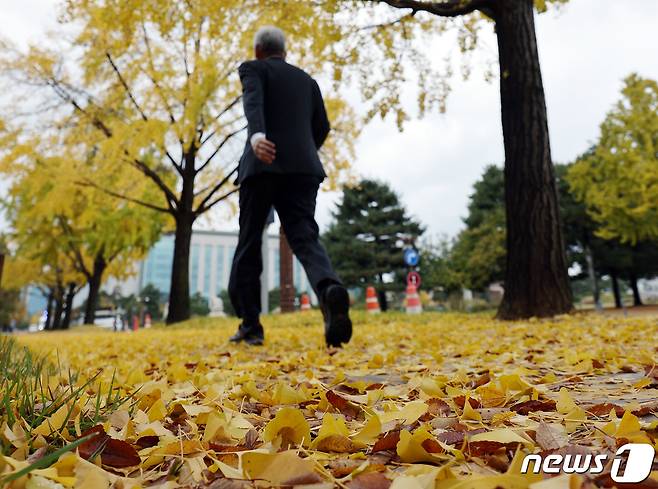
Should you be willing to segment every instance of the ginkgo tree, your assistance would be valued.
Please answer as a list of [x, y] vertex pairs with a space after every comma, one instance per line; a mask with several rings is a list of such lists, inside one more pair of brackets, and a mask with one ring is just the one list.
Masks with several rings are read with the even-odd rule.
[[[50, 90], [50, 95], [69, 105], [67, 129], [84, 141], [93, 140], [94, 150], [103, 160], [108, 173], [120, 168], [137, 179], [145, 179], [161, 193], [159, 203], [145, 202], [132, 196], [123, 188], [89, 179], [83, 182], [116, 197], [145, 205], [151, 209], [171, 215], [175, 228], [175, 243], [167, 323], [172, 323], [187, 319], [190, 314], [189, 281], [189, 261], [192, 227], [199, 218], [236, 192], [233, 182], [239, 155], [243, 147], [246, 124], [241, 108], [241, 90], [237, 70], [240, 63], [250, 57], [253, 34], [260, 25], [276, 23], [290, 33], [291, 42], [297, 46], [290, 59], [302, 63], [311, 72], [322, 69], [322, 63], [313, 61], [328, 41], [328, 34], [318, 42], [314, 6], [310, 3], [231, 0], [213, 1], [156, 0], [120, 2], [104, 2], [97, 0], [68, 0], [63, 3], [62, 21], [77, 31], [72, 44], [62, 49], [32, 47], [29, 51], [6, 55], [4, 63], [22, 82]], [[356, 129], [349, 107], [339, 99], [328, 99], [327, 104], [336, 135], [326, 146], [324, 158], [332, 186], [349, 165], [349, 155]]]
[[569, 312], [573, 307], [560, 222], [557, 193], [551, 154], [546, 106], [535, 29], [535, 12], [544, 12], [569, 0], [336, 0], [319, 4], [318, 9], [335, 13], [333, 19], [341, 33], [330, 61], [336, 65], [336, 79], [341, 80], [356, 72], [356, 79], [370, 105], [369, 116], [392, 114], [401, 127], [409, 116], [401, 96], [410, 80], [418, 81], [418, 102], [421, 116], [434, 106], [444, 110], [453, 71], [450, 63], [436, 67], [434, 43], [438, 35], [456, 34], [455, 50], [465, 54], [462, 73], [470, 73], [470, 56], [479, 44], [479, 35], [486, 26], [493, 26], [497, 37], [503, 131], [505, 152], [505, 204], [507, 219], [507, 255], [504, 298], [498, 311], [498, 317], [507, 319], [554, 315]]
[[656, 81], [633, 74], [625, 79], [621, 98], [607, 115], [600, 127], [600, 137], [594, 149], [570, 168], [567, 178], [571, 188], [587, 207], [587, 211], [598, 224], [597, 234], [606, 239], [614, 239], [635, 244], [639, 241], [658, 239], [658, 85]]
[[[47, 276], [54, 276], [53, 280], [45, 280], [41, 277], [34, 277], [32, 283], [45, 282], [58, 308], [67, 304], [66, 310], [69, 314], [73, 296], [86, 284], [88, 291], [84, 319], [85, 324], [93, 324], [101, 286], [107, 274], [121, 279], [134, 272], [135, 261], [142, 257], [158, 238], [165, 222], [159, 214], [133, 203], [109, 198], [95, 188], [82, 186], [77, 183], [81, 175], [92, 175], [94, 155], [77, 161], [75, 152], [71, 151], [55, 156], [42, 156], [46, 149], [33, 141], [19, 143], [0, 160], [0, 171], [9, 171], [13, 177], [6, 206], [19, 258], [42, 264], [40, 272]], [[60, 138], [46, 142], [52, 152], [73, 147]], [[146, 202], [155, 199], [145, 188], [140, 197]], [[121, 175], [115, 175], [114, 179], [121, 184]], [[102, 177], [95, 175], [97, 181]]]

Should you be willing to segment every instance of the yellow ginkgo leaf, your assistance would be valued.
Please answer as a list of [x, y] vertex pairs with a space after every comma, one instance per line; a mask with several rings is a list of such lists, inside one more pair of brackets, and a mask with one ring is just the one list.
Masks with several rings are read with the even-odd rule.
[[[420, 427], [412, 434], [406, 430], [400, 431], [400, 439], [397, 445], [397, 453], [402, 461], [406, 463], [427, 462], [431, 462], [435, 463], [442, 458], [437, 455], [442, 450], [439, 445], [430, 433]], [[436, 449], [436, 453], [431, 453], [426, 447], [430, 448], [432, 452]]]
[[247, 479], [254, 480], [263, 480], [268, 482], [275, 486], [294, 485], [295, 481], [302, 481], [306, 483], [318, 482], [322, 480], [315, 471], [315, 465], [313, 460], [300, 458], [293, 450], [271, 454], [252, 452], [245, 453], [242, 457], [242, 467], [244, 475]]
[[464, 408], [461, 417], [462, 420], [467, 421], [482, 421], [482, 418], [479, 412], [474, 409], [470, 403], [468, 398], [465, 399]]
[[559, 398], [556, 404], [557, 411], [561, 414], [568, 414], [574, 410], [578, 407], [570, 395], [568, 390], [563, 387], [559, 392]]
[[379, 417], [375, 414], [370, 417], [362, 429], [352, 438], [355, 442], [367, 445], [374, 443], [377, 439], [381, 433], [382, 427]]
[[299, 409], [288, 407], [284, 407], [278, 411], [276, 415], [265, 427], [263, 431], [263, 437], [264, 441], [273, 441], [280, 436], [283, 446], [298, 445], [302, 444], [307, 445], [310, 443], [310, 427], [303, 414]]

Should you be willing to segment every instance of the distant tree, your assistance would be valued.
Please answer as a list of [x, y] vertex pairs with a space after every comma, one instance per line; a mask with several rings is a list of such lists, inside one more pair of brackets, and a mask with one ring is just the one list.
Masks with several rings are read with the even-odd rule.
[[141, 290], [139, 295], [145, 307], [145, 312], [149, 313], [152, 319], [157, 320], [161, 320], [162, 316], [163, 294], [154, 285], [149, 283]]
[[460, 270], [454, 266], [452, 258], [452, 249], [455, 240], [451, 240], [444, 236], [442, 236], [437, 239], [424, 239], [419, 248], [422, 258], [419, 268], [420, 273], [422, 277], [423, 288], [428, 289], [438, 289], [446, 293], [461, 291], [464, 285], [464, 280]]
[[395, 192], [385, 183], [365, 179], [355, 186], [344, 188], [342, 201], [333, 213], [334, 221], [323, 236], [323, 241], [342, 280], [349, 286], [365, 286], [372, 283], [380, 291], [389, 288], [384, 277], [393, 275], [392, 288], [400, 288], [405, 270], [403, 251], [405, 245], [413, 243], [424, 231], [422, 225], [408, 215]]
[[192, 316], [200, 316], [204, 317], [209, 315], [210, 312], [209, 303], [207, 299], [201, 295], [202, 294], [198, 292], [190, 298], [191, 312]]
[[464, 221], [466, 227], [455, 239], [450, 255], [450, 263], [455, 275], [459, 276], [462, 287], [475, 290], [483, 290], [491, 283], [504, 281], [505, 275], [506, 245], [506, 228], [504, 190], [504, 175], [502, 169], [494, 165], [490, 165], [485, 168], [482, 176], [473, 186], [474, 191], [470, 196], [468, 207], [468, 214]]
[[[72, 267], [78, 276], [66, 278], [56, 288], [56, 302], [71, 303], [75, 294], [86, 283], [88, 292], [84, 316], [84, 324], [94, 324], [102, 282], [109, 275], [122, 278], [130, 272], [136, 259], [141, 258], [158, 238], [164, 223], [160, 214], [139, 205], [114, 199], [93, 188], [83, 187], [76, 183], [82, 173], [90, 174], [95, 164], [95, 157], [91, 156], [91, 148], [71, 149], [72, 142], [61, 136], [54, 139], [38, 138], [14, 144], [12, 150], [0, 153], [0, 172], [13, 177], [5, 205], [19, 253], [33, 259], [41, 255], [42, 266]], [[118, 171], [111, 179], [115, 184], [131, 186], [135, 195], [141, 189]], [[148, 201], [149, 197], [142, 187], [141, 197]], [[102, 181], [102, 177], [96, 175], [97, 180]]]
[[10, 289], [0, 289], [0, 327], [3, 331], [12, 324], [12, 320], [16, 318], [16, 314], [19, 309], [19, 290]]
[[464, 221], [467, 228], [472, 229], [479, 227], [486, 221], [491, 219], [491, 213], [502, 210], [504, 220], [504, 201], [505, 197], [504, 176], [503, 169], [495, 165], [488, 165], [485, 169], [481, 177], [473, 186], [473, 192], [470, 196], [468, 207], [468, 214]]
[[578, 199], [584, 202], [590, 215], [598, 223], [597, 235], [609, 239], [613, 238], [632, 243], [658, 238], [658, 84], [654, 80], [644, 79], [634, 74], [625, 79], [621, 99], [608, 114], [600, 127], [600, 137], [594, 149], [572, 166], [566, 176], [572, 190]]
[[504, 209], [500, 207], [490, 211], [485, 219], [478, 225], [474, 227], [469, 227], [461, 232], [456, 239], [451, 254], [451, 265], [461, 272], [463, 286], [469, 289], [483, 291], [493, 282], [502, 282], [505, 277], [505, 261], [506, 257], [505, 240], [506, 233]]

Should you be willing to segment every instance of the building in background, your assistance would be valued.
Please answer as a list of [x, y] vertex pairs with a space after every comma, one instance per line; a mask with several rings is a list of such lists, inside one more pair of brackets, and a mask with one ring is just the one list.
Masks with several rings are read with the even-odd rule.
[[[238, 239], [238, 232], [214, 231], [200, 231], [194, 230], [192, 237], [190, 255], [190, 296], [200, 293], [206, 299], [220, 296], [221, 292], [228, 288], [231, 265]], [[106, 293], [124, 296], [137, 295], [150, 283], [166, 296], [169, 292], [173, 262], [174, 234], [165, 234], [151, 249], [145, 259], [137, 263], [133, 276], [125, 280], [108, 279], [102, 288]], [[264, 260], [263, 285], [267, 286], [268, 291], [279, 287], [279, 235], [268, 234], [263, 246]], [[314, 303], [318, 302], [300, 262], [294, 257], [293, 268], [296, 291], [309, 293]], [[27, 308], [30, 317], [40, 313], [46, 308], [46, 300], [38, 289], [32, 287], [27, 290]], [[84, 288], [76, 297], [75, 306], [78, 307], [86, 300], [87, 292]]]

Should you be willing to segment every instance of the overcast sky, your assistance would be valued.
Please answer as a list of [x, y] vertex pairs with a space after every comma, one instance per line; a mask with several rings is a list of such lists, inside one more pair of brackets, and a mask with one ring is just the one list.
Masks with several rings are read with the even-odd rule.
[[[401, 196], [410, 213], [426, 224], [429, 233], [454, 235], [461, 229], [471, 188], [487, 164], [503, 164], [503, 150], [498, 83], [485, 83], [481, 70], [476, 70], [466, 83], [456, 76], [446, 114], [437, 114], [407, 123], [404, 133], [399, 133], [393, 121], [374, 121], [365, 128], [357, 145], [357, 157], [353, 167], [357, 174], [389, 182]], [[616, 0], [572, 0], [561, 12], [541, 15], [537, 21], [537, 32], [546, 94], [554, 162], [568, 162], [587, 149], [597, 136], [598, 126], [611, 106], [618, 98], [623, 78], [635, 71], [642, 76], [658, 79], [658, 57], [655, 52], [658, 41], [658, 1], [638, 0], [623, 2]], [[55, 0], [1, 0], [0, 5], [0, 22], [3, 34], [21, 43], [39, 39], [43, 31], [55, 26]], [[323, 228], [327, 225], [338, 194], [321, 194], [318, 205], [318, 220]], [[482, 39], [486, 58], [495, 57], [496, 45], [493, 30], [489, 28]], [[214, 227], [235, 228], [235, 222], [223, 222]], [[408, 99], [413, 106], [414, 93], [409, 93]]]

